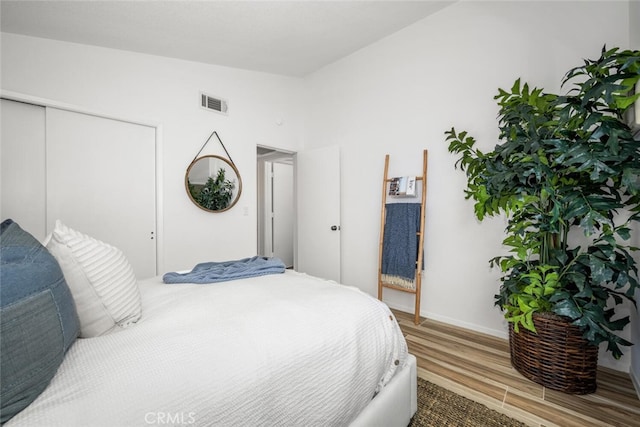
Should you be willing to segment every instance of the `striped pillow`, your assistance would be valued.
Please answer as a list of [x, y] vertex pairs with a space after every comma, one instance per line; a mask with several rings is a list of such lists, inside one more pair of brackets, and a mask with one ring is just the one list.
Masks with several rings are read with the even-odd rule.
[[99, 336], [120, 328], [127, 327], [139, 320], [141, 316], [141, 299], [133, 269], [124, 255], [119, 249], [70, 228], [58, 220], [52, 233], [45, 245], [59, 263], [74, 299], [80, 322], [80, 336], [84, 338]]

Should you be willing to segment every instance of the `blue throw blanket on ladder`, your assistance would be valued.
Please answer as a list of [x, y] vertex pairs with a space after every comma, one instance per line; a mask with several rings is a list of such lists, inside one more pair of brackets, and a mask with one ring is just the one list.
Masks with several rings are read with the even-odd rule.
[[200, 284], [213, 283], [272, 274], [284, 273], [286, 268], [284, 264], [280, 259], [256, 256], [254, 257], [222, 262], [209, 262], [197, 264], [190, 272], [184, 273], [171, 272], [167, 273], [163, 276], [164, 283], [193, 283]]
[[421, 207], [420, 203], [388, 203], [386, 207], [381, 271], [383, 282], [409, 289], [415, 289], [416, 264], [418, 253], [419, 236], [417, 234], [420, 230]]

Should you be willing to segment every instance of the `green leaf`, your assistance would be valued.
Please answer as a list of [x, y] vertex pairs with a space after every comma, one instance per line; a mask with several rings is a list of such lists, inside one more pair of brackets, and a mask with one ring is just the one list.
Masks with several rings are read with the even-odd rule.
[[570, 299], [567, 299], [556, 303], [553, 310], [556, 314], [567, 317], [571, 319], [576, 319], [581, 317], [581, 312], [577, 305]]
[[519, 94], [520, 92], [520, 78], [518, 78], [514, 83], [511, 89], [512, 94]]
[[615, 104], [617, 108], [621, 110], [625, 110], [633, 104], [640, 98], [640, 93], [631, 96], [617, 97], [615, 99]]

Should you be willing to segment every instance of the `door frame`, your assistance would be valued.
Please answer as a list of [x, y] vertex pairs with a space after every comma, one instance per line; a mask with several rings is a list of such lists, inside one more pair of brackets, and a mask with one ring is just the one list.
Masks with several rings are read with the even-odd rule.
[[[266, 215], [263, 208], [265, 205], [265, 193], [263, 180], [265, 175], [264, 167], [266, 162], [277, 163], [284, 163], [291, 164], [295, 169], [295, 151], [286, 150], [267, 146], [258, 143], [256, 146], [257, 170], [257, 182], [256, 186], [257, 190], [257, 215], [257, 243], [258, 253], [264, 245], [265, 230], [263, 224]], [[295, 204], [296, 206], [296, 196], [295, 173], [293, 175], [294, 184], [292, 192], [294, 206], [293, 211], [294, 223], [292, 224], [293, 238], [292, 246], [293, 252], [293, 268], [296, 269], [297, 252], [296, 239], [297, 241], [296, 230], [297, 218]], [[263, 153], [258, 153], [261, 149], [266, 151]]]
[[[293, 166], [293, 200], [294, 206], [293, 237], [293, 267], [295, 271], [299, 271], [299, 229], [300, 223], [299, 200], [300, 193], [299, 192], [298, 168], [300, 167], [297, 155], [307, 152], [303, 150], [295, 151], [277, 148], [260, 144], [256, 144], [256, 154], [257, 158], [256, 171], [257, 178], [256, 183], [257, 192], [256, 213], [257, 240], [256, 247], [260, 252], [264, 231], [261, 222], [264, 216], [264, 211], [262, 207], [264, 204], [264, 194], [265, 192], [263, 187], [264, 167], [265, 162], [284, 158], [291, 159]], [[339, 255], [338, 280], [342, 277], [341, 255]], [[338, 230], [340, 230], [339, 219], [338, 220]], [[342, 244], [340, 237], [340, 253]], [[263, 153], [258, 152], [262, 149]], [[340, 169], [339, 162], [338, 169]]]
[[155, 210], [156, 222], [156, 276], [160, 271], [164, 271], [164, 243], [163, 220], [163, 172], [162, 167], [163, 163], [162, 158], [162, 126], [160, 123], [142, 119], [126, 117], [109, 114], [48, 99], [11, 91], [0, 90], [0, 98], [13, 101], [26, 103], [44, 107], [49, 107], [67, 111], [77, 113], [139, 125], [150, 127], [155, 129], [155, 180], [156, 202]]

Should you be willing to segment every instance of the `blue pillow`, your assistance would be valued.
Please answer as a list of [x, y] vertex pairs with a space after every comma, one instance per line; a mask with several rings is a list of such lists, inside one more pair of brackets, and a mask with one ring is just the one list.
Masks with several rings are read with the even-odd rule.
[[21, 229], [17, 223], [9, 219], [0, 224], [0, 401], [0, 424], [7, 421], [31, 403], [47, 386], [55, 374], [66, 353], [79, 334], [79, 322], [73, 299], [57, 261], [33, 236]]

